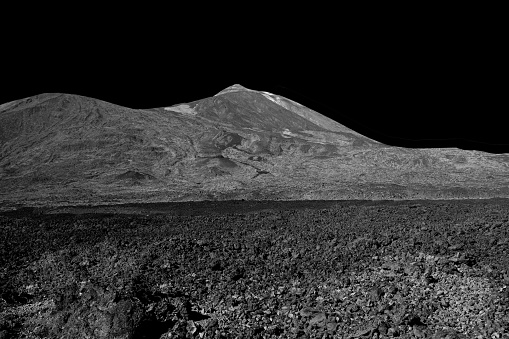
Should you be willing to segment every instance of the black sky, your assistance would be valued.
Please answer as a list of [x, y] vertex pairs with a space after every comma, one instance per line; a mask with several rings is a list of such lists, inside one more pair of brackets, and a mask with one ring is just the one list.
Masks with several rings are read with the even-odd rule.
[[18, 38], [3, 44], [11, 46], [2, 53], [6, 67], [2, 74], [3, 89], [0, 95], [1, 103], [38, 94], [51, 92], [79, 94], [134, 108], [152, 108], [197, 100], [211, 96], [229, 86], [237, 83], [251, 89], [266, 91], [289, 98], [325, 115], [368, 137], [390, 145], [405, 147], [455, 147], [500, 153], [509, 151], [509, 136], [506, 130], [507, 102], [504, 98], [503, 45], [488, 36], [465, 28], [433, 31], [428, 28], [412, 30], [406, 28], [358, 30], [354, 34], [305, 37], [300, 31], [291, 40], [292, 30], [269, 39], [249, 32], [242, 36], [229, 34], [187, 36], [178, 39], [178, 27], [172, 27], [173, 32], [150, 36], [136, 31], [110, 31], [103, 33], [83, 31], [69, 39], [58, 26], [51, 38], [34, 38], [20, 43]]

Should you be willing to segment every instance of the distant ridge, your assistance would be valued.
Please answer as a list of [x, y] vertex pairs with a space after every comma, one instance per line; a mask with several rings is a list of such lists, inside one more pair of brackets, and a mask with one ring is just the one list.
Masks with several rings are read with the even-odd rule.
[[495, 154], [455, 149], [410, 149], [386, 145], [366, 137], [343, 125], [294, 101], [269, 92], [250, 90], [236, 83], [211, 97], [167, 107], [144, 109], [133, 109], [78, 95], [49, 93], [13, 101], [0, 105], [0, 209], [12, 206], [45, 206], [116, 203], [243, 199], [248, 200], [307, 200], [452, 199], [509, 197], [509, 154]]

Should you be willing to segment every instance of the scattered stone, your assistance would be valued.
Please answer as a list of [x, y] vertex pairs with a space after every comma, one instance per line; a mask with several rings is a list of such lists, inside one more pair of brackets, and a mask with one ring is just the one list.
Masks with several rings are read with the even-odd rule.
[[[2, 324], [5, 309], [27, 317], [14, 319], [18, 325], [34, 321], [31, 330], [39, 336], [72, 337], [136, 338], [149, 328], [155, 331], [150, 337], [157, 338], [164, 332], [166, 338], [171, 338], [297, 337], [326, 338], [353, 333], [350, 338], [432, 338], [437, 328], [454, 328], [457, 332], [446, 331], [437, 337], [459, 338], [467, 332], [473, 338], [503, 337], [507, 319], [508, 292], [502, 288], [509, 280], [504, 246], [487, 247], [488, 238], [500, 239], [497, 234], [487, 237], [475, 230], [466, 229], [463, 235], [450, 229], [449, 223], [427, 218], [428, 231], [417, 235], [415, 229], [408, 229], [404, 220], [395, 226], [391, 242], [380, 241], [360, 222], [342, 236], [337, 236], [340, 222], [329, 227], [326, 223], [313, 222], [324, 216], [292, 211], [287, 213], [276, 233], [270, 227], [275, 223], [258, 216], [228, 216], [235, 219], [235, 229], [226, 227], [213, 232], [209, 226], [218, 223], [216, 216], [204, 217], [194, 224], [185, 225], [186, 232], [165, 244], [166, 232], [174, 232], [178, 222], [187, 223], [192, 219], [171, 220], [172, 229], [164, 230], [164, 223], [153, 227], [144, 223], [136, 232], [151, 232], [145, 248], [140, 236], [134, 245], [111, 245], [107, 241], [87, 252], [81, 248], [59, 257], [55, 254], [43, 263], [28, 264], [38, 269], [27, 273], [21, 268], [19, 290], [32, 292], [22, 298], [12, 298], [0, 288], [0, 331], [9, 328]], [[40, 291], [54, 291], [49, 296], [58, 305], [36, 310], [26, 298], [41, 297]], [[435, 255], [433, 251], [434, 238], [443, 240], [444, 255]], [[347, 249], [348, 239], [358, 239], [361, 233], [370, 234], [354, 248]], [[123, 235], [137, 228], [135, 223], [122, 228], [122, 243], [132, 235]], [[297, 217], [310, 222], [302, 227], [294, 227]], [[469, 266], [475, 258], [481, 263], [477, 267]], [[8, 274], [0, 271], [1, 278], [8, 281]], [[386, 227], [374, 217], [376, 227]], [[331, 214], [331, 218], [340, 218], [346, 214]], [[293, 254], [300, 254], [299, 260], [293, 260]], [[157, 240], [157, 246], [153, 245], [152, 233]], [[34, 326], [46, 326], [36, 332]], [[373, 325], [359, 328], [360, 323]], [[502, 226], [497, 232], [507, 232]]]
[[387, 324], [383, 322], [380, 325], [379, 323], [378, 329], [377, 327], [379, 333], [383, 335], [386, 335], [388, 331], [388, 327], [389, 328]]
[[322, 312], [319, 313], [313, 316], [313, 318], [309, 321], [309, 325], [319, 324], [320, 323], [324, 323], [326, 320], [326, 314]]
[[456, 251], [461, 250], [464, 246], [464, 244], [463, 243], [459, 243], [454, 245], [453, 245], [448, 248], [451, 251]]
[[359, 306], [356, 304], [352, 304], [347, 307], [347, 311], [350, 313], [354, 313], [360, 310]]
[[367, 327], [357, 330], [354, 334], [350, 335], [350, 338], [358, 338], [372, 335], [376, 329], [375, 327], [371, 326], [367, 326]]
[[428, 274], [423, 276], [423, 281], [426, 285], [438, 283], [438, 279], [434, 278], [431, 274]]
[[187, 328], [188, 334], [189, 332], [192, 336], [197, 330], [197, 328], [194, 322], [195, 321], [190, 320], [188, 321], [187, 322]]
[[376, 302], [377, 301], [381, 300], [382, 296], [384, 295], [384, 291], [380, 288], [378, 287], [374, 287], [376, 288], [371, 289], [369, 293], [370, 299]]
[[388, 290], [388, 294], [390, 295], [394, 295], [400, 290], [396, 287], [398, 286], [392, 285], [391, 285]]
[[232, 273], [231, 272], [230, 279], [232, 281], [236, 281], [242, 278], [244, 278], [245, 274], [245, 269], [241, 267], [236, 267]]
[[500, 246], [509, 244], [509, 237], [504, 237], [506, 238], [500, 238], [497, 243], [497, 246]]
[[466, 336], [464, 336], [457, 332], [451, 329], [447, 330], [437, 330], [434, 334], [432, 338], [433, 339], [467, 339]]
[[425, 331], [425, 328], [418, 326], [413, 326], [412, 330], [415, 337], [420, 338], [426, 338], [428, 337]]
[[302, 317], [310, 317], [320, 313], [320, 311], [314, 308], [306, 307], [304, 308], [302, 308], [299, 313]]
[[93, 300], [81, 299], [63, 309], [52, 317], [55, 319], [59, 318], [61, 321], [59, 327], [52, 327], [53, 334], [59, 337], [85, 338], [91, 336], [102, 338], [110, 338], [130, 337], [134, 334], [142, 318], [143, 310], [140, 304], [134, 303], [129, 300], [121, 300], [117, 302], [112, 301], [105, 303], [106, 298], [103, 293], [103, 298], [99, 294], [99, 299]]
[[335, 332], [338, 326], [338, 324], [334, 321], [330, 321], [332, 322], [327, 322], [326, 327], [328, 331]]
[[399, 335], [399, 331], [398, 329], [394, 327], [390, 327], [387, 332], [387, 335], [390, 337], [398, 336]]

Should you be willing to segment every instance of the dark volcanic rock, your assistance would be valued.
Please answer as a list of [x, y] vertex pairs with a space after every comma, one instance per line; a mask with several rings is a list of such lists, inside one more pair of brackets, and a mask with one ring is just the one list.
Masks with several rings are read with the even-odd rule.
[[51, 334], [57, 337], [78, 338], [106, 338], [111, 339], [132, 338], [143, 317], [143, 309], [140, 303], [130, 300], [115, 300], [115, 293], [112, 291], [108, 291], [90, 284], [84, 288], [80, 298], [73, 301], [67, 300], [56, 309], [56, 313], [52, 315], [52, 319]]
[[[506, 238], [508, 234], [509, 211], [505, 201], [423, 202], [420, 207], [408, 208], [408, 202], [352, 202], [262, 203], [210, 202], [208, 206], [184, 203], [167, 207], [164, 214], [149, 214], [164, 211], [163, 206], [117, 206], [117, 211], [131, 214], [80, 214], [94, 209], [65, 210], [76, 214], [15, 213], [0, 215], [0, 248], [10, 255], [0, 256], [0, 331], [11, 337], [133, 338], [192, 337], [338, 337], [394, 336], [423, 338], [454, 333], [467, 338], [503, 336], [509, 323], [507, 285], [509, 263], [505, 246], [487, 246], [491, 237]], [[433, 252], [432, 239], [447, 243], [444, 255]], [[460, 251], [450, 251], [451, 242], [465, 244]], [[502, 224], [492, 228], [490, 222]], [[349, 246], [358, 238], [357, 246]]]

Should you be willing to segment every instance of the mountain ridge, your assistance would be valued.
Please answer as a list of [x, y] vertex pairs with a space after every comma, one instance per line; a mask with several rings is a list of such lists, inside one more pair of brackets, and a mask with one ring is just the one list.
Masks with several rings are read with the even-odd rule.
[[257, 200], [348, 199], [425, 199], [507, 197], [509, 181], [509, 155], [454, 149], [409, 149], [385, 145], [362, 135], [304, 106], [283, 97], [267, 92], [251, 90], [239, 85], [233, 85], [211, 97], [166, 107], [143, 109], [132, 109], [104, 101], [72, 94], [46, 93], [0, 105], [0, 201], [1, 205], [82, 204], [158, 201], [247, 199]]

